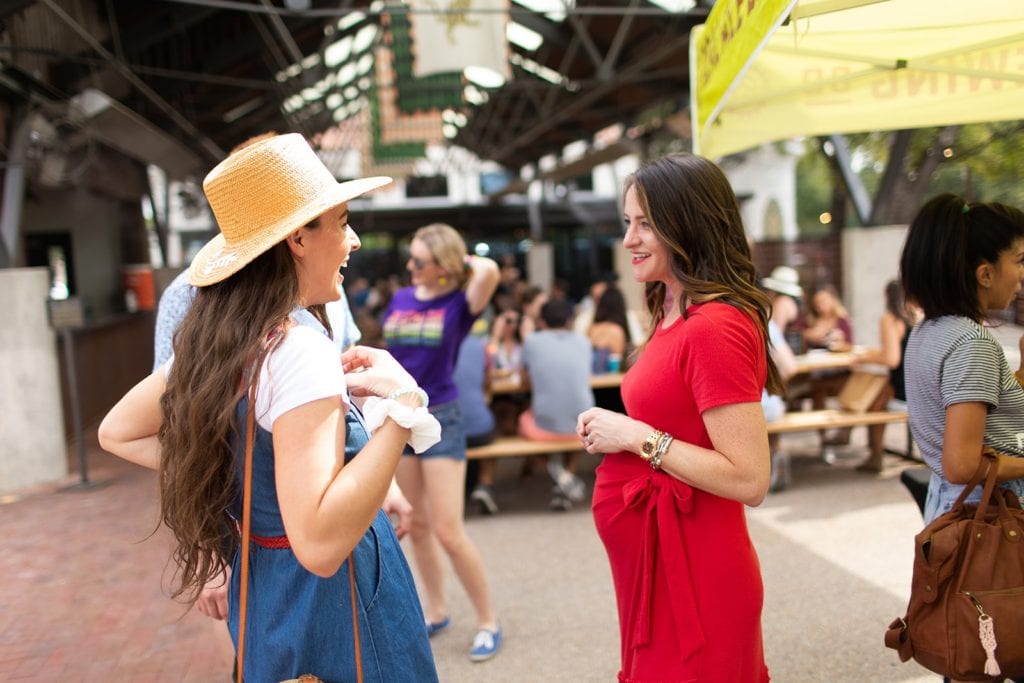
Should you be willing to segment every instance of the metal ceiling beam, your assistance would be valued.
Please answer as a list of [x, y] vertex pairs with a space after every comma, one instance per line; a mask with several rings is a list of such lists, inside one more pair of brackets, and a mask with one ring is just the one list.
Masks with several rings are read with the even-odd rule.
[[[186, 33], [188, 29], [204, 20], [215, 12], [214, 8], [169, 5], [162, 8], [168, 11], [173, 10], [173, 19], [169, 20], [164, 12], [154, 11], [148, 5], [145, 11], [130, 17], [131, 30], [122, 39], [124, 52], [130, 55], [146, 50], [172, 36]], [[139, 3], [131, 3], [132, 8], [139, 8]], [[143, 21], [135, 21], [139, 17]]]
[[[260, 14], [272, 14], [310, 18], [337, 18], [339, 9], [321, 9], [293, 10], [274, 6], [268, 7], [239, 0], [163, 0], [167, 2], [204, 6]], [[535, 14], [533, 10], [523, 7], [488, 7], [440, 9], [411, 8], [404, 5], [383, 5], [379, 7], [364, 7], [359, 10], [373, 16], [385, 14], [482, 14], [508, 13], [512, 17]], [[564, 8], [568, 16], [622, 16], [628, 14], [651, 17], [675, 17], [680, 15], [656, 6], [637, 7], [632, 9], [613, 6], [575, 6]]]
[[68, 14], [53, 0], [38, 0], [46, 6], [96, 52], [107, 59], [108, 63], [141, 93], [169, 117], [177, 126], [200, 144], [202, 148], [216, 160], [222, 159], [225, 155], [224, 151], [209, 138], [202, 133], [157, 93], [130, 70], [127, 65], [120, 61], [112, 54], [94, 37], [72, 17]]
[[[280, 15], [272, 13], [268, 15], [268, 20], [287, 50], [293, 62], [301, 62], [304, 56], [295, 41], [293, 37], [284, 23]], [[269, 0], [261, 0], [264, 7], [272, 8], [273, 6]]]
[[[129, 63], [125, 65], [136, 74], [157, 76], [168, 79], [227, 86], [253, 90], [271, 90], [275, 86], [264, 80], [232, 77], [203, 72], [185, 71]], [[50, 58], [62, 64], [72, 64], [90, 67], [107, 66], [109, 61], [104, 58], [80, 55], [70, 56], [52, 49], [8, 44], [0, 44], [0, 53], [23, 53], [36, 54]]]
[[[528, 131], [522, 133], [502, 145], [505, 150], [513, 150], [530, 144], [543, 133], [582, 111], [621, 83], [627, 83], [644, 72], [646, 68], [659, 62], [673, 53], [687, 47], [689, 39], [688, 35], [684, 34], [650, 49], [634, 62], [628, 65], [611, 79], [586, 92], [575, 95], [566, 102], [559, 109], [539, 122]], [[494, 158], [498, 160], [508, 155], [496, 154]]]
[[[292, 63], [286, 58], [268, 30], [261, 17], [253, 15], [252, 19], [263, 42], [272, 57], [278, 71], [285, 71]], [[302, 121], [286, 112], [281, 105], [291, 94], [286, 90], [285, 85], [273, 80], [279, 100], [277, 104], [280, 109], [281, 116], [293, 127], [307, 137], [309, 138], [310, 132]], [[302, 58], [301, 53], [295, 62], [301, 62]], [[271, 64], [272, 72], [275, 67]]]
[[576, 37], [580, 42], [593, 63], [595, 72], [600, 73], [604, 61], [604, 57], [600, 52], [588, 33], [586, 24], [577, 15], [569, 14], [567, 18], [574, 31]]
[[[610, 44], [608, 51], [602, 64], [599, 69], [599, 77], [603, 80], [610, 78], [618, 61], [619, 56], [624, 45], [625, 41], [634, 19], [634, 15], [630, 14], [623, 17]], [[630, 8], [636, 7], [640, 0], [631, 0]]]

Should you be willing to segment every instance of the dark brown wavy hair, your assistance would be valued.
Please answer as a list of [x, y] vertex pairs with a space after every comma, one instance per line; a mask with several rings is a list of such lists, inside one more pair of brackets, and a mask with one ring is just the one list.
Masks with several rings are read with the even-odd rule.
[[923, 205], [910, 225], [900, 260], [900, 277], [908, 301], [916, 303], [923, 310], [926, 320], [948, 315], [967, 317], [981, 323], [989, 313], [983, 310], [979, 300], [976, 270], [983, 262], [998, 263], [1002, 251], [1012, 248], [1016, 240], [1024, 237], [1024, 211], [999, 203], [968, 202], [962, 197], [949, 192], [934, 197]]
[[[673, 302], [686, 317], [686, 298], [693, 303], [719, 301], [734, 306], [749, 316], [759, 328], [764, 344], [768, 372], [766, 387], [770, 393], [783, 393], [783, 383], [771, 356], [767, 329], [770, 304], [766, 294], [757, 286], [756, 273], [735, 195], [724, 173], [712, 162], [700, 156], [680, 153], [666, 156], [646, 163], [625, 180], [624, 194], [632, 187], [654, 233], [670, 249], [672, 275], [682, 283], [686, 296], [683, 301]], [[645, 346], [665, 317], [666, 287], [661, 281], [646, 284], [646, 304], [652, 320]]]
[[282, 241], [226, 280], [198, 289], [193, 303], [174, 337], [175, 357], [161, 401], [163, 419], [158, 436], [162, 448], [159, 473], [161, 519], [173, 533], [177, 544], [172, 554], [176, 565], [172, 596], [194, 604], [206, 582], [217, 574], [238, 547], [237, 531], [227, 512], [237, 493], [231, 439], [237, 435], [236, 407], [248, 387], [248, 372], [274, 330], [284, 325], [299, 299], [298, 282], [293, 260], [286, 244]]

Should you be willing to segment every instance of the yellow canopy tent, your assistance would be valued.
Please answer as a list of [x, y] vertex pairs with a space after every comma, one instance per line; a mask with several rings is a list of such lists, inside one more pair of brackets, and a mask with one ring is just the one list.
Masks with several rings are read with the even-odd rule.
[[885, 130], [1024, 118], [1024, 0], [718, 0], [705, 23], [694, 28], [691, 37], [691, 113], [694, 151], [713, 158], [751, 148], [761, 143], [795, 136]]

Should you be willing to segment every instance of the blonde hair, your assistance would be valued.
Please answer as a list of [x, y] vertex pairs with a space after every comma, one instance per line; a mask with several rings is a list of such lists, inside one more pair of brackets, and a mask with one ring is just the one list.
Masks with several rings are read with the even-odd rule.
[[419, 240], [427, 249], [434, 260], [456, 283], [459, 288], [465, 287], [469, 276], [465, 264], [467, 253], [465, 241], [459, 232], [451, 226], [443, 223], [434, 223], [419, 228], [413, 236], [413, 240]]

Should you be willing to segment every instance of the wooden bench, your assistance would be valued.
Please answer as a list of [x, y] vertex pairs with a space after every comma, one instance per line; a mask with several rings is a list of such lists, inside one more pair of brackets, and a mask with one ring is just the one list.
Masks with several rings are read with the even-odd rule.
[[[841, 407], [837, 409], [789, 412], [780, 419], [767, 424], [768, 434], [779, 434], [907, 422], [907, 413], [891, 411], [866, 411], [867, 407], [872, 403], [888, 380], [885, 376], [862, 371], [854, 371], [843, 387], [838, 398]], [[466, 449], [467, 459], [527, 456], [568, 452], [582, 450], [581, 444], [577, 438], [561, 440], [531, 440], [520, 437], [497, 437], [492, 443]]]
[[583, 450], [578, 438], [562, 440], [531, 440], [520, 437], [505, 436], [497, 438], [489, 444], [466, 449], [466, 455], [468, 459], [484, 459], [501, 457], [528, 456], [569, 452]]
[[[846, 427], [852, 427], [896, 423], [906, 423], [907, 413], [885, 411], [854, 413], [838, 409], [788, 413], [779, 420], [767, 424], [768, 434], [778, 434]], [[486, 459], [490, 458], [528, 456], [568, 452], [582, 450], [579, 440], [574, 438], [566, 440], [530, 440], [520, 437], [505, 436], [497, 438], [489, 444], [466, 449], [467, 459]]]
[[841, 428], [897, 423], [906, 423], [908, 418], [907, 413], [892, 411], [874, 411], [858, 413], [842, 409], [826, 409], [813, 411], [793, 412], [787, 413], [778, 420], [767, 424], [768, 434], [778, 434]]
[[880, 425], [907, 422], [907, 413], [895, 411], [868, 411], [888, 383], [888, 376], [860, 370], [853, 370], [837, 396], [839, 409], [787, 412], [781, 419], [767, 424], [769, 434], [777, 434], [862, 426]]

